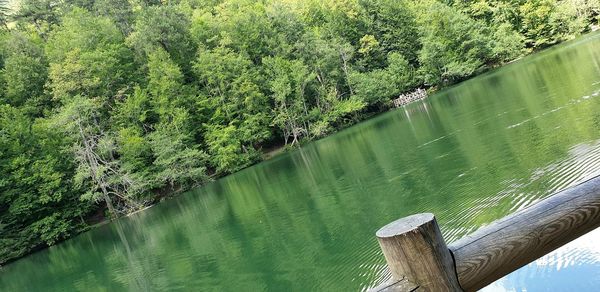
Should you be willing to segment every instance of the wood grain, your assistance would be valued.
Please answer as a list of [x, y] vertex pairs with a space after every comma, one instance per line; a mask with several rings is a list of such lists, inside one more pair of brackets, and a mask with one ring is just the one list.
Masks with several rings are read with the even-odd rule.
[[475, 291], [567, 243], [588, 232], [600, 226], [600, 177], [596, 177], [581, 184], [563, 191], [533, 205], [497, 221], [448, 246], [454, 257], [459, 281], [462, 288], [466, 291]]
[[371, 289], [369, 289], [369, 291], [374, 292], [408, 292], [417, 291], [419, 287], [419, 286], [414, 283], [411, 282], [407, 279], [403, 279], [401, 280], [397, 280], [384, 283], [378, 286]]
[[445, 243], [433, 214], [425, 213], [406, 217], [393, 222], [381, 228], [376, 234], [392, 275], [392, 279], [397, 281], [405, 279], [418, 285], [418, 291], [461, 291], [457, 278], [452, 257]]

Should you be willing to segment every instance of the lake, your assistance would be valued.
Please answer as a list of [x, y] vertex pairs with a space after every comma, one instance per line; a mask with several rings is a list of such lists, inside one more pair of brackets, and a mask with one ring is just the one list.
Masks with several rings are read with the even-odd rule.
[[[422, 101], [385, 113], [340, 132], [161, 203], [149, 209], [100, 227], [5, 266], [0, 272], [0, 291], [146, 291], [153, 290], [186, 291], [353, 291], [369, 289], [390, 277], [374, 234], [378, 228], [398, 218], [420, 212], [433, 212], [437, 218], [447, 242], [452, 242], [486, 224], [532, 204], [553, 193], [600, 174], [600, 34], [589, 34], [441, 91]], [[485, 291], [597, 290], [600, 281], [600, 230], [596, 230], [488, 286]]]

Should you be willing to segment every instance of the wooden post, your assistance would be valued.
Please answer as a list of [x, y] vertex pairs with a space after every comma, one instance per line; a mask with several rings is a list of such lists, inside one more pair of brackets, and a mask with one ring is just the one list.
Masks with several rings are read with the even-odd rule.
[[374, 291], [410, 291], [415, 285], [422, 289], [432, 291], [476, 291], [521, 267], [588, 232], [600, 226], [600, 175], [587, 181], [553, 195], [527, 208], [502, 218], [451, 244], [447, 247], [441, 235], [433, 214], [417, 214], [393, 222], [380, 229], [377, 233], [377, 237], [392, 273], [393, 281], [386, 286], [379, 287]]
[[394, 281], [407, 280], [419, 286], [419, 291], [462, 291], [459, 285], [452, 257], [445, 243], [433, 214], [428, 213], [414, 215], [397, 220], [383, 227], [377, 231], [376, 235], [393, 277]]

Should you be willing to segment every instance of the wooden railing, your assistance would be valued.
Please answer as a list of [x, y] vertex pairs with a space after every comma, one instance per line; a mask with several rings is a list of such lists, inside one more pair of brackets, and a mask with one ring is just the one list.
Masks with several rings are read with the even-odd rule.
[[376, 234], [392, 276], [391, 282], [373, 289], [379, 291], [476, 291], [523, 266], [590, 231], [600, 226], [600, 177], [596, 177], [578, 185], [560, 192], [533, 205], [496, 221], [449, 245], [445, 243], [433, 213], [417, 214], [397, 220], [381, 228]]

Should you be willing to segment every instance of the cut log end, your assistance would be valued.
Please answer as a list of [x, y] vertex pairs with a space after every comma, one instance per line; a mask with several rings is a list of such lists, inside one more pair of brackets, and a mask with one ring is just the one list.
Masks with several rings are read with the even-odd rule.
[[381, 228], [375, 233], [378, 238], [387, 238], [397, 236], [408, 232], [416, 229], [434, 220], [434, 215], [430, 213], [421, 213], [402, 218], [390, 223]]
[[461, 291], [456, 274], [452, 257], [443, 239], [434, 215], [430, 213], [423, 213], [406, 217], [395, 221], [381, 228], [376, 234], [379, 243], [388, 264], [393, 280], [401, 280], [406, 279], [418, 285], [422, 291]]

